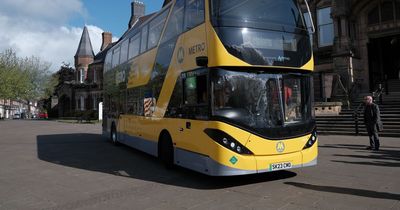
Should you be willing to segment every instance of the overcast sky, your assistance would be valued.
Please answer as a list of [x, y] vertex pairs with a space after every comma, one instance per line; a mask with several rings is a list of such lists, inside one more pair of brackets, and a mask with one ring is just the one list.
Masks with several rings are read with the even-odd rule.
[[[96, 54], [99, 50], [101, 45], [101, 33], [104, 31], [109, 31], [113, 33], [114, 40], [118, 39], [127, 28], [130, 15], [130, 4], [131, 0], [119, 0], [115, 1], [105, 0], [0, 0], [0, 53], [6, 49], [13, 48], [19, 57], [32, 56], [40, 57], [41, 59], [52, 63], [52, 71], [57, 71], [63, 62], [69, 63], [73, 65], [73, 58], [77, 49], [84, 25], [88, 27], [93, 49]], [[163, 0], [144, 0], [147, 14], [159, 10], [161, 7]]]

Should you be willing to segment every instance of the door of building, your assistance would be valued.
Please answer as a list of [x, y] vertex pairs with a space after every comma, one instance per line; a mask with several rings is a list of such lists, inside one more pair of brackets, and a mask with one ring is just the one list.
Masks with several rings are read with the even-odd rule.
[[390, 86], [394, 80], [398, 81], [400, 76], [400, 34], [395, 36], [389, 36], [378, 38], [374, 38], [369, 40], [368, 47], [369, 63], [370, 87], [370, 91], [375, 91], [380, 83], [390, 91], [392, 89]]

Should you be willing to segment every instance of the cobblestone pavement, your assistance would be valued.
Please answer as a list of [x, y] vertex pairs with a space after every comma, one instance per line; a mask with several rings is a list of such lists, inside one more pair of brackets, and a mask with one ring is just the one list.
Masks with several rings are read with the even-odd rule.
[[0, 121], [0, 209], [215, 209], [371, 209], [400, 209], [400, 138], [381, 138], [381, 151], [375, 152], [364, 149], [368, 141], [365, 137], [343, 136], [320, 136], [319, 162], [317, 166], [288, 171], [236, 177], [209, 177], [181, 168], [167, 170], [154, 157], [124, 146], [115, 147], [100, 136], [100, 124], [73, 124], [48, 121], [32, 121], [15, 120], [11, 121]]

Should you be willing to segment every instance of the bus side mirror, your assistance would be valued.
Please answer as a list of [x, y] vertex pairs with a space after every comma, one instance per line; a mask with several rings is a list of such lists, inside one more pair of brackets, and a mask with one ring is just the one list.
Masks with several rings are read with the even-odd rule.
[[206, 56], [198, 56], [200, 57], [196, 57], [196, 65], [202, 67], [207, 67], [208, 65], [208, 57]]

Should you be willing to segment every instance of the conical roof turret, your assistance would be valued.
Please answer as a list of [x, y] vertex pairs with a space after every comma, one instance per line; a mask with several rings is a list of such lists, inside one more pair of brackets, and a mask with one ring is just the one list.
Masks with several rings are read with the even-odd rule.
[[94, 57], [94, 54], [92, 46], [90, 39], [89, 33], [87, 27], [85, 26], [83, 30], [83, 31], [79, 44], [75, 57], [85, 56], [89, 56]]

